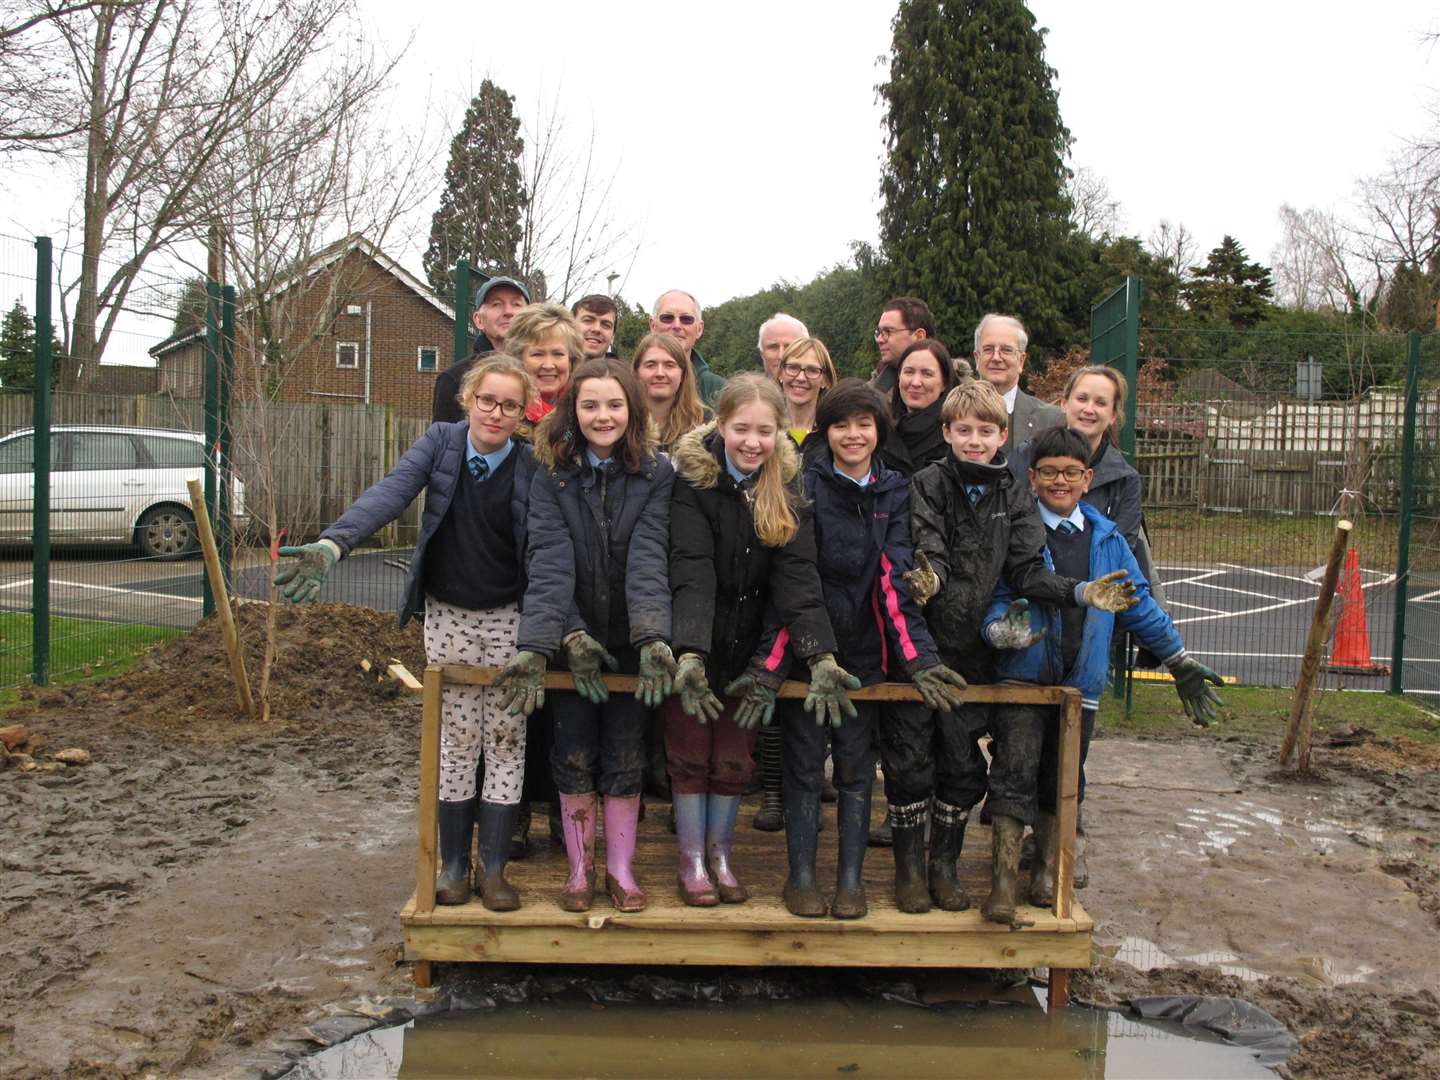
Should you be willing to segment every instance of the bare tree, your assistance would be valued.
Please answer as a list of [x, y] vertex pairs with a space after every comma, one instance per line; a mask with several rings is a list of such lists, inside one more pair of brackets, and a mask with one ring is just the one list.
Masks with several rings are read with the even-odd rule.
[[1082, 167], [1074, 171], [1067, 186], [1071, 205], [1070, 219], [1076, 229], [1093, 240], [1102, 240], [1117, 234], [1123, 225], [1119, 201], [1114, 198], [1105, 179], [1088, 167]]
[[1377, 266], [1388, 267], [1403, 265], [1423, 269], [1431, 265], [1440, 253], [1440, 149], [1429, 147], [1422, 141], [1411, 145], [1393, 158], [1382, 173], [1361, 180], [1358, 185], [1358, 200], [1363, 209], [1364, 220], [1359, 232], [1366, 253]]
[[1277, 301], [1284, 306], [1302, 310], [1326, 310], [1345, 312], [1365, 303], [1377, 284], [1373, 266], [1356, 248], [1354, 228], [1340, 219], [1335, 212], [1311, 207], [1301, 212], [1285, 203], [1279, 212], [1283, 238], [1272, 251], [1270, 260], [1276, 281]]
[[71, 101], [63, 75], [67, 49], [59, 25], [64, 20], [108, 3], [113, 7], [138, 6], [143, 0], [24, 0], [0, 16], [6, 21], [0, 23], [0, 155], [25, 151], [48, 153], [58, 153], [87, 127], [84, 118], [70, 109]]
[[1189, 276], [1189, 269], [1192, 265], [1198, 252], [1198, 247], [1194, 236], [1184, 223], [1173, 223], [1163, 218], [1152, 231], [1146, 242], [1146, 248], [1156, 257], [1169, 262], [1174, 273], [1183, 280]]

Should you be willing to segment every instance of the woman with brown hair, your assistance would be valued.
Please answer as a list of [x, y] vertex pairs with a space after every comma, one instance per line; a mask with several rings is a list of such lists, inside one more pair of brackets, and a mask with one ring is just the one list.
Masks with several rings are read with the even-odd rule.
[[699, 399], [692, 368], [674, 335], [663, 333], [652, 333], [643, 337], [635, 349], [633, 367], [658, 434], [658, 448], [668, 454], [683, 435], [713, 418], [713, 412]]

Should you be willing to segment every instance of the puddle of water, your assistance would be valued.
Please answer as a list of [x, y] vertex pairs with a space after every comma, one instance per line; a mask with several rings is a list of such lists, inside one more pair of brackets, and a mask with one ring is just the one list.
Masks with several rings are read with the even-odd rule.
[[1042, 1076], [1056, 1080], [1187, 1080], [1274, 1077], [1247, 1050], [1196, 1037], [1174, 1025], [1130, 1020], [1116, 1013], [1075, 1007], [1048, 1016], [1037, 1006], [923, 1009], [880, 1001], [813, 998], [801, 1001], [759, 1002], [719, 1006], [642, 1004], [602, 1007], [583, 1002], [557, 1002], [504, 1008], [491, 1012], [452, 1013], [368, 1033], [305, 1059], [286, 1080], [339, 1080], [351, 1077], [402, 1080], [469, 1077], [562, 1078], [746, 1078], [750, 1080], [844, 1075], [987, 1080], [1013, 1076]]

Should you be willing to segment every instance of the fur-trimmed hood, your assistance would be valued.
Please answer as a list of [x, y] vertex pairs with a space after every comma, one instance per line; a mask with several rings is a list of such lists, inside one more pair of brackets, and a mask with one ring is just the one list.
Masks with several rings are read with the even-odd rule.
[[[531, 439], [532, 450], [538, 464], [549, 472], [555, 473], [558, 468], [549, 436], [553, 418], [558, 415], [558, 410], [553, 410], [535, 425]], [[659, 440], [658, 430], [652, 417], [647, 415], [644, 447], [648, 463], [653, 463], [658, 454]], [[646, 463], [642, 463], [643, 470]]]
[[[716, 487], [723, 470], [723, 441], [717, 430], [717, 422], [712, 420], [681, 437], [675, 445], [672, 457], [677, 474], [698, 491]], [[775, 452], [780, 461], [783, 481], [789, 487], [800, 473], [800, 457], [792, 441], [784, 436], [784, 432], [777, 432]]]

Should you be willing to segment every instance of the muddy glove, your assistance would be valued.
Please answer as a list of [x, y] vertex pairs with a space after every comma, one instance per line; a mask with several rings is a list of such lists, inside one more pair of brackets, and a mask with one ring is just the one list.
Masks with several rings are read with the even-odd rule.
[[601, 676], [601, 664], [613, 671], [618, 670], [618, 663], [595, 638], [584, 631], [577, 631], [565, 638], [563, 642], [568, 666], [573, 677], [576, 691], [582, 699], [595, 705], [609, 700], [609, 693]]
[[1128, 580], [1128, 573], [1123, 570], [1116, 570], [1083, 585], [1082, 605], [1110, 612], [1123, 612], [1139, 603], [1134, 583]]
[[804, 711], [814, 713], [816, 725], [823, 725], [827, 722], [834, 728], [840, 727], [845, 717], [853, 719], [858, 715], [854, 705], [849, 699], [846, 690], [860, 689], [860, 680], [840, 667], [831, 653], [822, 653], [809, 658], [811, 678], [809, 692], [803, 704]]
[[546, 658], [537, 653], [522, 650], [503, 667], [494, 685], [503, 693], [499, 704], [511, 714], [527, 716], [544, 704], [544, 679], [547, 665]]
[[640, 650], [639, 675], [635, 696], [644, 707], [657, 708], [672, 691], [677, 668], [676, 662], [669, 646], [664, 641], [657, 640], [646, 643]]
[[1186, 712], [1194, 723], [1207, 728], [1216, 718], [1216, 706], [1223, 706], [1223, 702], [1208, 684], [1224, 686], [1223, 679], [1214, 671], [1193, 658], [1183, 654], [1169, 666], [1178, 693]]
[[693, 652], [684, 654], [679, 658], [673, 683], [673, 692], [680, 696], [682, 708], [685, 713], [703, 724], [718, 718], [723, 709], [723, 705], [710, 689], [706, 676], [704, 658]]
[[1015, 650], [1025, 649], [1043, 639], [1047, 628], [1033, 629], [1029, 615], [1029, 601], [1023, 597], [1010, 602], [1002, 617], [987, 626], [985, 636], [990, 644], [996, 649]]
[[961, 692], [967, 688], [967, 684], [961, 675], [943, 664], [937, 664], [914, 672], [911, 677], [913, 683], [920, 692], [927, 708], [955, 714], [963, 702]]
[[747, 730], [762, 726], [767, 727], [772, 723], [776, 697], [776, 689], [766, 685], [754, 674], [746, 673], [732, 681], [725, 689], [726, 696], [739, 698], [740, 702], [734, 713], [734, 719], [738, 727]]
[[915, 568], [900, 575], [918, 606], [924, 607], [939, 591], [939, 580], [932, 568], [926, 555], [922, 552], [917, 552]]
[[291, 602], [300, 603], [313, 599], [318, 593], [328, 574], [338, 560], [338, 548], [330, 540], [298, 546], [283, 546], [278, 548], [277, 556], [294, 557], [297, 561], [278, 568], [273, 581], [275, 586], [283, 586], [282, 593]]

